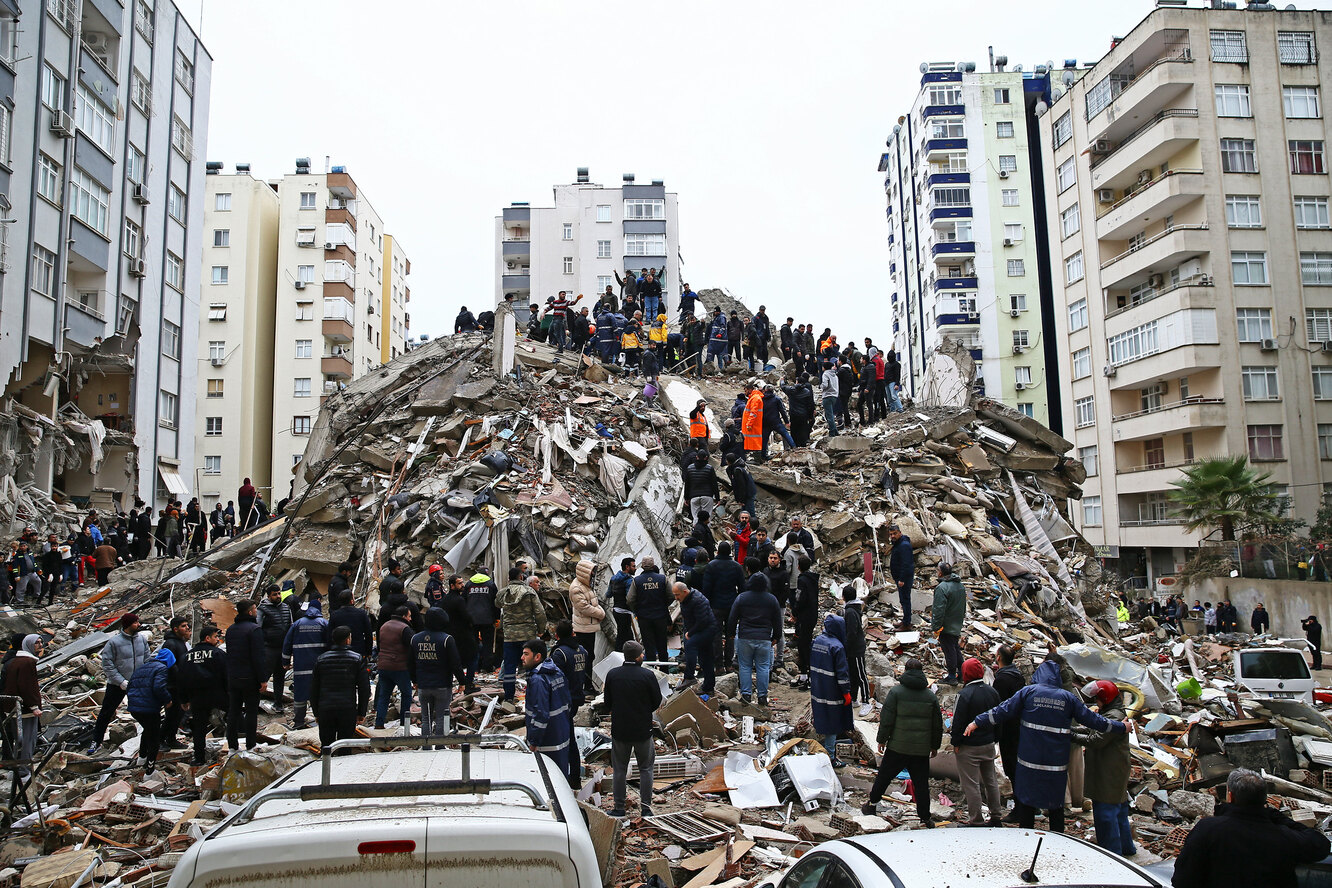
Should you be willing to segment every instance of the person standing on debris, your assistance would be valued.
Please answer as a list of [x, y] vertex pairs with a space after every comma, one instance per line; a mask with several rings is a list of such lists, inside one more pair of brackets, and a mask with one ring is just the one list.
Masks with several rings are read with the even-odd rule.
[[477, 328], [477, 324], [473, 313], [468, 310], [466, 306], [462, 306], [460, 311], [455, 321], [455, 334], [475, 332]]
[[93, 555], [97, 586], [103, 586], [107, 584], [112, 571], [119, 564], [119, 555], [115, 547], [105, 541], [100, 545], [96, 546]]
[[931, 632], [938, 638], [945, 661], [946, 674], [942, 681], [946, 684], [959, 684], [962, 657], [959, 642], [966, 611], [967, 598], [965, 590], [952, 565], [939, 564], [937, 568], [938, 580], [934, 592], [931, 610]]
[[828, 428], [830, 437], [836, 437], [838, 433], [836, 415], [839, 398], [839, 380], [836, 363], [828, 365], [824, 370], [821, 377], [820, 392], [825, 422]]
[[727, 616], [726, 631], [728, 637], [734, 636], [739, 669], [739, 686], [742, 702], [747, 705], [751, 703], [753, 691], [757, 690], [759, 706], [768, 706], [768, 693], [774, 647], [782, 628], [782, 616], [779, 602], [770, 592], [758, 558], [749, 558], [745, 564], [751, 575], [744, 591], [736, 597]]
[[686, 374], [691, 366], [696, 376], [701, 378], [703, 374], [704, 355], [708, 342], [708, 328], [704, 320], [688, 315], [682, 320], [682, 333], [686, 363], [685, 369]]
[[762, 454], [763, 440], [763, 420], [764, 408], [762, 391], [751, 381], [745, 385], [746, 402], [742, 412], [741, 427], [746, 455], [761, 462], [764, 458]]
[[1210, 601], [1205, 603], [1204, 616], [1204, 628], [1205, 634], [1215, 634], [1217, 629], [1217, 608]]
[[690, 445], [706, 452], [710, 434], [709, 422], [707, 414], [708, 410], [706, 400], [700, 398], [689, 415]]
[[[1009, 699], [1026, 685], [1026, 678], [1014, 663], [1016, 652], [1012, 646], [1003, 643], [996, 651], [994, 663], [993, 687], [1001, 703]], [[1021, 725], [1015, 720], [995, 724], [995, 731], [1004, 772], [1015, 790], [1017, 783], [1017, 754]], [[1016, 810], [1005, 821], [1016, 823]]]
[[1218, 608], [1218, 624], [1220, 633], [1234, 633], [1238, 632], [1239, 626], [1239, 618], [1237, 609], [1230, 599], [1224, 599], [1224, 610]]
[[[566, 619], [556, 622], [554, 632], [557, 643], [550, 653], [550, 659], [563, 673], [570, 692], [570, 701], [568, 716], [570, 736], [574, 738], [573, 725], [578, 709], [586, 702], [587, 692], [591, 685], [590, 677], [591, 655], [578, 641], [574, 633], [572, 621]], [[571, 739], [567, 775], [570, 785], [576, 789], [581, 787], [581, 756], [576, 740]]]
[[937, 698], [929, 688], [922, 662], [912, 657], [906, 661], [899, 683], [890, 689], [884, 701], [877, 734], [878, 748], [881, 758], [875, 780], [862, 814], [873, 814], [892, 780], [905, 768], [910, 776], [918, 816], [923, 826], [933, 828], [929, 784], [929, 759], [935, 755], [942, 744], [943, 730], [943, 717]]
[[890, 350], [885, 359], [885, 371], [883, 379], [884, 384], [881, 391], [876, 380], [876, 395], [879, 399], [882, 407], [893, 412], [902, 412], [904, 408], [900, 400], [901, 382], [901, 363], [895, 350]]
[[[44, 652], [41, 637], [35, 633], [24, 636], [12, 659], [5, 664], [3, 671], [3, 681], [0, 686], [4, 695], [18, 698], [20, 706], [19, 744], [18, 757], [20, 761], [29, 762], [33, 759], [40, 722], [42, 697], [37, 674], [37, 664]], [[20, 776], [27, 778], [29, 771], [27, 764], [19, 767]]]
[[699, 669], [702, 679], [698, 693], [706, 697], [713, 693], [715, 678], [714, 642], [718, 629], [715, 613], [708, 600], [701, 591], [691, 588], [683, 582], [675, 582], [672, 588], [673, 596], [680, 605], [680, 611], [684, 634], [683, 640], [684, 672], [679, 688], [686, 687], [694, 682], [695, 668]]
[[616, 626], [616, 652], [621, 651], [625, 642], [634, 638], [633, 613], [629, 603], [629, 595], [633, 582], [633, 576], [636, 570], [636, 562], [631, 556], [621, 559], [621, 567], [612, 577], [608, 585], [607, 594], [612, 606], [612, 613]]
[[760, 388], [762, 403], [762, 423], [763, 433], [761, 454], [764, 461], [768, 459], [769, 436], [774, 433], [779, 435], [786, 451], [794, 450], [796, 446], [794, 439], [787, 426], [788, 416], [785, 405], [777, 391], [771, 384], [764, 382]]
[[1317, 670], [1323, 669], [1321, 647], [1322, 627], [1316, 615], [1311, 615], [1300, 622], [1310, 646], [1312, 655], [1312, 669]]
[[960, 670], [964, 685], [954, 706], [951, 740], [957, 762], [960, 782], [967, 800], [968, 826], [983, 826], [988, 824], [982, 813], [982, 795], [989, 810], [988, 826], [1002, 827], [1002, 806], [995, 764], [996, 728], [988, 724], [967, 737], [963, 729], [978, 715], [1002, 703], [996, 690], [984, 681], [984, 666], [978, 659], [970, 658], [962, 663]]
[[221, 629], [209, 625], [202, 630], [200, 643], [191, 648], [177, 663], [181, 705], [189, 709], [191, 717], [190, 725], [193, 744], [193, 765], [202, 766], [207, 761], [207, 736], [211, 728], [212, 714], [215, 709], [226, 713], [228, 684], [226, 656], [218, 647], [222, 637]]
[[656, 318], [661, 312], [662, 287], [653, 274], [649, 273], [638, 283], [639, 296], [643, 303], [645, 316], [649, 318]]
[[638, 280], [636, 275], [626, 267], [624, 276], [622, 279], [617, 271], [613, 271], [617, 283], [621, 288], [621, 294], [622, 298], [636, 298], [638, 293]]
[[793, 688], [810, 687], [809, 674], [813, 635], [817, 622], [819, 602], [819, 575], [811, 570], [813, 561], [807, 555], [801, 555], [797, 563], [799, 572], [793, 604], [793, 616], [797, 654], [797, 677], [790, 683]]
[[727, 363], [729, 364], [732, 359], [738, 362], [742, 359], [745, 323], [740, 317], [738, 311], [732, 310], [727, 321], [726, 329], [727, 335]]
[[810, 658], [810, 677], [811, 718], [815, 732], [825, 748], [835, 768], [845, 767], [846, 763], [837, 758], [836, 741], [839, 735], [852, 729], [853, 722], [850, 678], [845, 649], [845, 623], [842, 617], [829, 613], [824, 620], [822, 634], [813, 641]]
[[710, 462], [706, 451], [700, 450], [696, 454], [692, 464], [685, 469], [683, 478], [685, 490], [684, 497], [689, 507], [692, 520], [697, 522], [701, 513], [711, 513], [715, 507], [719, 492], [718, 479], [715, 470]]
[[[705, 566], [706, 562], [716, 556], [716, 541], [711, 528], [711, 511], [700, 511], [690, 532], [690, 537], [696, 541], [696, 546], [699, 550], [699, 556], [700, 567]], [[701, 588], [701, 585], [694, 585], [694, 588]]]
[[[346, 626], [351, 633], [350, 648], [362, 657], [364, 667], [365, 699], [369, 697], [369, 657], [374, 645], [375, 631], [369, 616], [364, 609], [353, 605], [352, 590], [343, 589], [330, 596], [331, 612], [329, 618], [330, 639], [333, 630], [340, 626]], [[361, 718], [367, 714], [364, 707], [360, 713]]]
[[131, 715], [141, 726], [139, 753], [146, 773], [151, 774], [155, 769], [155, 763], [160, 747], [163, 707], [170, 708], [175, 704], [169, 686], [168, 673], [175, 665], [175, 657], [169, 649], [161, 648], [153, 657], [135, 670], [127, 686], [127, 706]]
[[727, 471], [731, 486], [732, 495], [736, 502], [744, 508], [746, 512], [751, 515], [756, 513], [756, 500], [757, 488], [743, 456], [738, 454], [731, 454]]
[[724, 541], [718, 544], [716, 557], [709, 562], [704, 572], [702, 591], [712, 607], [718, 632], [714, 645], [714, 653], [720, 657], [723, 668], [729, 667], [734, 658], [734, 638], [724, 631], [733, 605], [742, 590], [745, 580], [743, 567], [731, 558], [731, 545]]
[[838, 375], [838, 399], [836, 411], [841, 428], [850, 430], [852, 426], [850, 408], [850, 399], [856, 384], [856, 372], [848, 355], [839, 360], [837, 369]]
[[547, 647], [544, 641], [534, 638], [523, 644], [522, 663], [527, 672], [525, 707], [527, 741], [534, 752], [544, 753], [554, 761], [561, 773], [568, 774], [568, 748], [572, 741], [571, 726], [568, 717], [571, 695], [563, 673], [553, 662], [547, 660]]
[[441, 607], [445, 593], [445, 588], [443, 580], [443, 567], [438, 564], [431, 564], [427, 571], [428, 577], [423, 593], [423, 597], [427, 608], [432, 607]]
[[604, 684], [604, 701], [611, 713], [613, 802], [612, 817], [625, 818], [626, 788], [630, 756], [634, 757], [638, 767], [640, 815], [644, 817], [652, 816], [653, 771], [655, 756], [655, 743], [652, 736], [654, 713], [663, 700], [657, 677], [652, 671], [643, 667], [644, 649], [637, 642], [629, 641], [624, 648], [625, 663], [608, 672]]
[[493, 580], [483, 572], [479, 571], [467, 583], [463, 592], [472, 625], [477, 630], [479, 641], [476, 660], [472, 667], [473, 672], [489, 673], [494, 670], [494, 655], [496, 623], [499, 617], [496, 602], [498, 590]]
[[337, 571], [330, 580], [327, 589], [328, 596], [331, 603], [335, 600], [335, 596], [342, 591], [351, 589], [353, 566], [350, 562], [343, 562], [338, 565]]
[[[502, 651], [501, 678], [504, 702], [513, 702], [516, 698], [517, 672], [521, 661], [523, 640], [541, 637], [546, 633], [547, 618], [544, 604], [536, 587], [523, 581], [520, 567], [510, 567], [509, 583], [497, 596], [496, 602], [501, 612]], [[531, 578], [534, 585], [540, 582], [535, 578]]]
[[246, 477], [237, 493], [237, 503], [241, 530], [248, 529], [254, 522], [255, 517], [253, 510], [254, 503], [258, 496], [258, 491], [252, 483], [250, 478]]
[[470, 693], [475, 691], [474, 678], [474, 667], [477, 648], [477, 634], [472, 625], [463, 594], [465, 583], [464, 579], [456, 574], [449, 578], [448, 590], [438, 607], [445, 612], [447, 619], [447, 630], [452, 638], [463, 666], [465, 679], [462, 683], [465, 692]]
[[[570, 582], [569, 591], [573, 630], [578, 644], [587, 651], [590, 665], [596, 653], [596, 638], [601, 629], [602, 622], [606, 617], [606, 612], [591, 585], [596, 566], [594, 562], [582, 558], [575, 567], [575, 578]], [[590, 675], [583, 687], [587, 688], [590, 684]]]
[[276, 584], [269, 584], [265, 590], [265, 599], [258, 605], [258, 621], [263, 633], [267, 667], [263, 677], [266, 682], [271, 682], [275, 707], [278, 713], [285, 712], [283, 691], [287, 671], [283, 654], [283, 647], [293, 620], [291, 609], [282, 599], [281, 588]]
[[1067, 783], [1072, 721], [1103, 732], [1126, 733], [1129, 722], [1112, 722], [1087, 708], [1076, 695], [1062, 687], [1059, 658], [1053, 654], [1036, 668], [1030, 683], [998, 706], [978, 716], [965, 728], [964, 736], [970, 737], [983, 726], [1017, 720], [1021, 722], [1015, 790], [1018, 822], [1022, 828], [1033, 829], [1037, 810], [1046, 809], [1051, 832], [1064, 832], [1064, 801]]
[[863, 602], [858, 599], [856, 588], [849, 582], [842, 589], [843, 613], [846, 635], [845, 646], [851, 690], [852, 701], [860, 700], [859, 714], [862, 718], [870, 714], [872, 707], [865, 660], [866, 644], [863, 623]]
[[56, 534], [51, 533], [43, 545], [41, 554], [38, 558], [43, 589], [48, 607], [53, 603], [56, 592], [60, 585], [65, 574], [61, 547]]
[[258, 742], [257, 722], [259, 707], [259, 695], [267, 686], [268, 664], [265, 636], [257, 621], [255, 601], [244, 600], [237, 602], [237, 618], [225, 633], [229, 702], [227, 724], [228, 747], [232, 753], [239, 750], [239, 733], [243, 725], [246, 737], [246, 749], [254, 749]]
[[809, 384], [809, 375], [802, 372], [798, 374], [796, 383], [792, 385], [781, 385], [782, 392], [788, 397], [790, 424], [790, 432], [795, 448], [808, 447], [814, 419], [814, 403], [812, 390]]
[[331, 647], [319, 656], [315, 663], [310, 682], [310, 700], [318, 726], [321, 748], [338, 740], [355, 738], [356, 733], [357, 712], [364, 713], [368, 707], [368, 683], [362, 679], [367, 673], [365, 664], [359, 654], [351, 649], [352, 630], [344, 625], [333, 629], [331, 633]]
[[13, 595], [15, 603], [20, 607], [26, 607], [25, 596], [30, 592], [34, 599], [34, 603], [41, 603], [41, 576], [34, 558], [30, 553], [28, 543], [20, 543], [10, 562], [10, 567], [16, 576]]
[[1254, 634], [1264, 634], [1268, 632], [1270, 627], [1270, 618], [1268, 613], [1265, 609], [1263, 603], [1259, 602], [1252, 613], [1250, 622], [1252, 630]]
[[414, 632], [408, 622], [409, 610], [402, 604], [391, 619], [380, 628], [378, 636], [378, 679], [375, 698], [375, 729], [383, 729], [387, 718], [388, 706], [395, 686], [399, 692], [400, 700], [400, 719], [404, 725], [409, 723], [412, 703], [412, 685], [408, 665], [408, 651]]
[[791, 591], [790, 584], [790, 571], [774, 547], [767, 552], [763, 573], [768, 583], [768, 590], [778, 602], [779, 616], [772, 668], [774, 673], [784, 671], [785, 637], [785, 628]]
[[730, 532], [730, 536], [734, 544], [735, 557], [736, 563], [744, 564], [749, 554], [748, 550], [753, 534], [753, 529], [751, 523], [751, 514], [748, 510], [739, 514], [736, 526]]
[[140, 622], [136, 614], [130, 613], [121, 617], [118, 631], [107, 640], [100, 653], [101, 666], [106, 679], [101, 707], [95, 724], [92, 741], [86, 753], [91, 756], [96, 753], [104, 740], [108, 728], [120, 704], [125, 698], [130, 678], [136, 670], [149, 659], [149, 648], [147, 640], [139, 634]]
[[911, 540], [902, 533], [898, 525], [892, 524], [889, 529], [891, 545], [889, 564], [889, 573], [897, 588], [902, 617], [900, 629], [909, 630], [912, 624], [912, 603], [911, 594], [914, 581], [914, 556]]
[[[1129, 817], [1128, 785], [1131, 767], [1129, 738], [1127, 734], [1075, 730], [1073, 742], [1085, 748], [1084, 795], [1091, 800], [1097, 845], [1128, 858], [1136, 854]], [[1088, 683], [1080, 691], [1086, 702], [1097, 704], [1099, 714], [1112, 721], [1122, 721], [1125, 717], [1119, 689], [1113, 681], [1102, 679]]]
[[407, 648], [409, 673], [419, 692], [421, 711], [421, 732], [427, 736], [444, 736], [450, 732], [450, 708], [455, 677], [460, 686], [465, 685], [466, 677], [455, 641], [447, 631], [449, 624], [448, 616], [442, 608], [432, 607], [426, 610], [423, 618], [426, 628], [413, 636]]
[[171, 651], [177, 663], [168, 673], [169, 688], [177, 704], [167, 709], [161, 731], [162, 747], [168, 749], [182, 748], [178, 740], [178, 733], [188, 700], [180, 691], [180, 675], [182, 667], [191, 648], [192, 628], [190, 618], [183, 615], [179, 615], [171, 619], [166, 635], [163, 641], [163, 647]]
[[646, 657], [650, 662], [668, 661], [667, 639], [670, 625], [669, 608], [671, 598], [667, 578], [659, 571], [654, 558], [644, 557], [641, 567], [641, 571], [633, 581], [635, 600], [633, 606]]
[[292, 624], [285, 637], [282, 649], [284, 664], [291, 669], [294, 718], [294, 727], [298, 730], [305, 729], [309, 694], [309, 688], [315, 662], [328, 647], [330, 640], [328, 621], [322, 617], [321, 606], [318, 602], [309, 602], [303, 616]]

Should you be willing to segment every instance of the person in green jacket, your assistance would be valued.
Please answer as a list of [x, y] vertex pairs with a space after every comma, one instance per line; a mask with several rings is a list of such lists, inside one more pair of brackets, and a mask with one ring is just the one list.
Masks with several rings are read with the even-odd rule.
[[890, 783], [904, 767], [910, 776], [919, 818], [923, 826], [933, 829], [934, 823], [930, 814], [929, 759], [935, 755], [942, 744], [943, 732], [943, 718], [937, 698], [929, 688], [922, 663], [914, 658], [907, 660], [899, 683], [890, 690], [883, 704], [877, 738], [881, 758], [877, 775], [870, 793], [870, 800], [861, 810], [866, 815], [874, 814]]
[[944, 657], [947, 672], [941, 683], [953, 685], [961, 683], [960, 672], [963, 659], [959, 643], [966, 612], [966, 593], [960, 579], [949, 565], [940, 564], [937, 568], [939, 579], [935, 588], [931, 612], [931, 630], [939, 640]]
[[535, 577], [523, 581], [521, 569], [515, 566], [510, 569], [510, 583], [496, 595], [495, 603], [500, 608], [503, 643], [503, 656], [501, 674], [505, 702], [516, 698], [517, 671], [521, 658], [523, 646], [529, 640], [543, 636], [547, 629], [547, 617], [544, 605], [539, 593], [539, 580]]
[[[1127, 790], [1131, 769], [1129, 737], [1126, 733], [1102, 732], [1079, 726], [1074, 728], [1073, 742], [1085, 748], [1084, 795], [1092, 801], [1096, 843], [1114, 853], [1130, 858], [1136, 853], [1129, 817], [1129, 799]], [[1090, 682], [1080, 690], [1083, 699], [1098, 706], [1097, 712], [1110, 721], [1123, 721], [1126, 717], [1119, 688], [1111, 681], [1102, 679]]]

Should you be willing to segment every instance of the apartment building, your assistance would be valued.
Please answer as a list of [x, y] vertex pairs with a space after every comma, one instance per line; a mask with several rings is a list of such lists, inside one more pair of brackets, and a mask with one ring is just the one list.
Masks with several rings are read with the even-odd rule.
[[589, 308], [609, 284], [619, 291], [614, 274], [624, 277], [625, 270], [666, 269], [662, 292], [673, 311], [681, 288], [678, 219], [678, 194], [667, 192], [661, 179], [640, 186], [632, 174], [625, 174], [620, 187], [607, 187], [591, 182], [587, 168], [578, 168], [576, 182], [554, 186], [554, 207], [533, 207], [524, 202], [514, 202], [495, 217], [496, 305], [510, 292], [522, 309], [534, 302], [544, 306], [546, 299], [565, 289], [574, 297], [582, 293]]
[[221, 164], [210, 164], [205, 222], [212, 243], [203, 270], [207, 312], [200, 315], [198, 340], [208, 348], [199, 384], [197, 425], [202, 431], [197, 443], [200, 498], [206, 506], [232, 499], [244, 478], [249, 476], [272, 506], [288, 495], [294, 465], [300, 459], [321, 403], [344, 385], [403, 353], [409, 336], [410, 261], [398, 239], [386, 233], [384, 221], [344, 167], [332, 166], [322, 173], [312, 172], [309, 159], [297, 159], [295, 172], [263, 183], [242, 163], [233, 175], [222, 174]]
[[904, 388], [918, 392], [930, 356], [948, 337], [964, 341], [978, 365], [979, 386], [988, 394], [1059, 430], [1060, 415], [1054, 344], [1045, 334], [1054, 314], [1048, 243], [1044, 229], [1041, 153], [1035, 143], [1036, 107], [1050, 98], [1049, 65], [1007, 70], [1007, 59], [998, 56], [987, 71], [977, 71], [974, 63], [928, 63], [921, 65], [920, 91], [908, 114], [899, 118], [879, 162], [887, 200], [891, 339], [902, 360]]
[[1183, 467], [1201, 458], [1246, 453], [1257, 469], [1270, 472], [1294, 515], [1311, 522], [1332, 481], [1332, 234], [1325, 148], [1332, 137], [1322, 105], [1329, 77], [1318, 48], [1332, 45], [1332, 14], [1317, 11], [1187, 8], [1172, 4], [1154, 10], [1079, 79], [1069, 74], [1064, 91], [1040, 119], [1050, 233], [1062, 294], [1056, 320], [1065, 430], [1089, 474], [1073, 516], [1079, 528], [1123, 574], [1152, 580], [1176, 572], [1198, 541], [1171, 512], [1166, 495]]
[[192, 430], [180, 422], [194, 417], [197, 359], [192, 331], [197, 328], [204, 166], [199, 154], [206, 139], [212, 58], [171, 0], [21, 0], [0, 3], [0, 95], [12, 100], [0, 103], [0, 231], [0, 367], [5, 370], [4, 439], [14, 458], [6, 473], [14, 481], [82, 505], [131, 507], [135, 496], [160, 504], [168, 493], [188, 496], [194, 461]]

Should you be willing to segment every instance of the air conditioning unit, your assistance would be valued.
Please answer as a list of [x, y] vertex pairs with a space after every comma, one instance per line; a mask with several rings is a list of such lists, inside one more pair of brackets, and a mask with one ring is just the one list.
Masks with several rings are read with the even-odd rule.
[[1027, 388], [1027, 384], [1022, 382], [1016, 382], [1014, 387], [1016, 391], [1022, 391]]
[[1152, 288], [1161, 288], [1164, 284], [1164, 277], [1160, 274], [1150, 275], [1149, 284]]
[[998, 174], [1000, 179], [1007, 179], [1010, 175], [1009, 171], [1005, 170], [1000, 170]]
[[142, 183], [134, 183], [132, 190], [132, 198], [137, 204], [146, 205], [150, 202], [150, 197], [148, 187]]
[[1105, 139], [1099, 139], [1094, 141], [1091, 149], [1092, 153], [1103, 154], [1109, 153], [1112, 149], [1110, 140]]
[[141, 278], [146, 276], [147, 269], [145, 260], [141, 258], [134, 258], [130, 260], [128, 267], [128, 273], [132, 276]]
[[1022, 312], [1018, 309], [1014, 308], [1010, 310], [1010, 316], [1013, 318], [1018, 318]]
[[1153, 171], [1149, 169], [1138, 172], [1137, 184], [1144, 185], [1152, 181], [1153, 175]]
[[1199, 280], [1199, 284], [1202, 286], [1213, 286], [1213, 278], [1209, 275], [1202, 275]]
[[331, 251], [336, 249], [338, 245], [332, 242], [325, 242], [324, 247], [325, 251]]
[[1324, 353], [1332, 352], [1332, 341], [1324, 341], [1320, 343], [1321, 349]]
[[1113, 377], [1117, 374], [1117, 369], [1113, 364], [1108, 364], [1103, 367], [1103, 376], [1109, 378]]
[[968, 312], [967, 315], [967, 319], [972, 322], [979, 321], [979, 312]]
[[1114, 191], [1113, 189], [1105, 188], [1096, 190], [1098, 203], [1111, 204], [1115, 202]]
[[1014, 355], [1020, 355], [1025, 352], [1025, 348], [1021, 346], [1014, 346], [1012, 350]]
[[367, 307], [367, 315], [375, 315], [375, 308], [373, 304], [369, 304]]
[[1014, 240], [1010, 238], [1005, 238], [1003, 241], [1003, 247], [1012, 247], [1014, 244]]
[[211, 365], [215, 367], [220, 367], [224, 365], [224, 359], [220, 357], [214, 357], [210, 359]]
[[1269, 338], [1267, 339], [1262, 339], [1260, 345], [1261, 350], [1266, 351], [1278, 351], [1279, 345], [1276, 339]]
[[510, 262], [506, 262], [506, 268], [511, 270], [515, 268], [516, 263], [512, 261], [508, 261]]
[[66, 112], [62, 111], [53, 111], [50, 126], [50, 131], [58, 136], [62, 138], [73, 138], [75, 133], [75, 125], [72, 116]]
[[296, 280], [294, 285], [297, 290], [302, 290], [306, 288], [307, 283], [302, 280]]

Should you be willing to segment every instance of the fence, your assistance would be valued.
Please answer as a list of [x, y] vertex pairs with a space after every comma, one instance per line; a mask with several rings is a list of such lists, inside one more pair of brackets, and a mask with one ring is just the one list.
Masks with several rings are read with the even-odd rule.
[[1230, 558], [1239, 577], [1258, 579], [1274, 579], [1316, 582], [1332, 582], [1332, 541], [1295, 541], [1285, 538], [1248, 539], [1237, 542], [1206, 542], [1200, 545], [1200, 552]]

